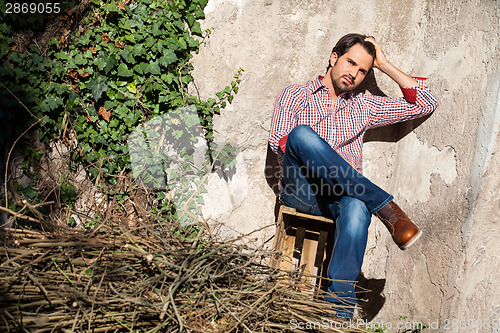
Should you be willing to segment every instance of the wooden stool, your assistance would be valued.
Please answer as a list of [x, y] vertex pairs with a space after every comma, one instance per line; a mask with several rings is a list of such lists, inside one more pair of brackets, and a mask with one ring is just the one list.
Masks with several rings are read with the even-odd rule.
[[305, 285], [315, 286], [319, 289], [326, 290], [328, 285], [327, 272], [333, 248], [335, 228], [334, 221], [321, 216], [310, 215], [298, 212], [293, 208], [287, 207], [282, 205], [280, 208], [274, 242], [274, 250], [278, 251], [282, 251], [283, 257], [273, 262], [273, 267], [289, 271], [298, 270], [303, 278]]

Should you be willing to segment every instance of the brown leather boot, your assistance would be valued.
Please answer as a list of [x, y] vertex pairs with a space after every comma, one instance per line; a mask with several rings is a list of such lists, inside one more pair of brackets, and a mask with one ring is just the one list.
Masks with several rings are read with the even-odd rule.
[[395, 243], [403, 250], [404, 250], [411, 246], [422, 234], [422, 232], [408, 217], [394, 201], [392, 201], [375, 214], [383, 222], [390, 232]]

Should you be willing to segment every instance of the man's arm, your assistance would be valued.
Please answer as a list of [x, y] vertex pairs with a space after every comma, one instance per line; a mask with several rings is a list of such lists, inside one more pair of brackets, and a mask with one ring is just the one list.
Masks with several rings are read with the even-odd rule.
[[279, 154], [283, 152], [286, 141], [286, 137], [296, 124], [297, 122], [297, 118], [296, 113], [300, 107], [300, 103], [303, 99], [303, 93], [299, 86], [293, 85], [284, 89], [279, 95], [276, 100], [274, 110], [273, 118], [270, 131], [269, 140], [270, 147], [275, 153]]
[[377, 127], [413, 119], [431, 114], [439, 104], [435, 96], [425, 84], [425, 78], [413, 78], [400, 70], [387, 60], [383, 51], [373, 37], [368, 37], [367, 40], [373, 44], [376, 50], [376, 56], [373, 67], [377, 68], [396, 82], [400, 87], [403, 93], [404, 98], [392, 98], [369, 95], [365, 95], [363, 100], [365, 104], [370, 110], [370, 121], [369, 128]]

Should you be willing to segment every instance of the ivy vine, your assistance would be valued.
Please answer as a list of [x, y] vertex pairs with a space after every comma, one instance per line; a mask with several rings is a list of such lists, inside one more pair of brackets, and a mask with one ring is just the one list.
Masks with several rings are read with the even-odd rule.
[[[213, 98], [203, 100], [188, 93], [188, 85], [193, 82], [191, 58], [199, 51], [200, 43], [208, 35], [200, 27], [200, 20], [204, 19], [204, 9], [208, 0], [94, 0], [82, 11], [75, 10], [82, 3], [64, 2], [60, 14], [42, 15], [6, 16], [4, 2], [0, 4], [0, 71], [0, 94], [2, 130], [11, 137], [33, 125], [39, 140], [47, 143], [55, 139], [65, 142], [71, 149], [71, 166], [83, 165], [93, 179], [98, 179], [105, 185], [116, 185], [118, 173], [131, 173], [127, 139], [134, 129], [151, 118], [191, 105], [196, 108], [207, 141], [213, 141], [213, 116], [231, 102], [238, 89], [242, 68], [237, 72], [233, 81]], [[21, 51], [16, 39], [16, 34], [27, 29], [44, 29], [53, 19], [68, 25], [46, 44], [32, 43]], [[65, 202], [72, 202], [67, 196], [75, 195], [70, 187], [64, 185]], [[31, 158], [39, 158], [39, 153], [28, 145], [27, 151]]]

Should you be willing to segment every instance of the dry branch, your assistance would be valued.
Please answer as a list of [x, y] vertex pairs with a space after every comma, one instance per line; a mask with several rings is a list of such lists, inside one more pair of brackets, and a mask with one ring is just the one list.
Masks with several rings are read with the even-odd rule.
[[[332, 305], [300, 290], [300, 281], [294, 281], [293, 274], [273, 269], [260, 263], [276, 253], [252, 249], [232, 243], [218, 243], [207, 235], [180, 238], [176, 233], [180, 226], [171, 225], [160, 229], [157, 224], [128, 229], [121, 225], [102, 229], [89, 235], [82, 232], [62, 235], [15, 229], [2, 232], [0, 251], [0, 331], [5, 332], [255, 332], [291, 332], [290, 320], [324, 322], [327, 314], [335, 314]], [[342, 332], [360, 332], [360, 330], [338, 330]], [[316, 331], [332, 331], [320, 329]]]

